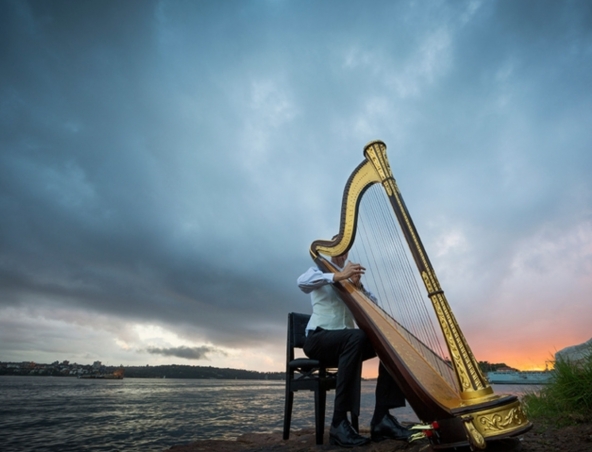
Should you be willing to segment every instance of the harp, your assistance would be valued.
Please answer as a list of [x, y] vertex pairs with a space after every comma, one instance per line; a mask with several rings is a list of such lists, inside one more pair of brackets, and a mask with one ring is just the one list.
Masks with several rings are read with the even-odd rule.
[[367, 269], [363, 280], [378, 301], [374, 301], [349, 281], [335, 282], [335, 288], [352, 313], [359, 327], [366, 332], [382, 362], [402, 389], [408, 402], [422, 422], [438, 426], [430, 440], [434, 449], [467, 446], [476, 449], [485, 449], [488, 442], [519, 435], [532, 428], [516, 395], [496, 395], [479, 367], [449, 305], [393, 177], [386, 153], [386, 145], [380, 141], [372, 141], [364, 147], [364, 159], [348, 179], [343, 196], [339, 234], [333, 240], [315, 240], [310, 247], [311, 257], [324, 272], [339, 271], [327, 258], [349, 252], [350, 259], [362, 263]]

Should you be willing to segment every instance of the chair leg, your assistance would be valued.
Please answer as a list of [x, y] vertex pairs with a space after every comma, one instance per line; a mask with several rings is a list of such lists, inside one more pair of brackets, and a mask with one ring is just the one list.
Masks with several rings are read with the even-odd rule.
[[294, 392], [289, 390], [286, 391], [285, 406], [284, 418], [283, 435], [283, 439], [285, 440], [289, 439], [290, 431], [291, 418], [293, 403]]
[[315, 391], [315, 421], [316, 445], [322, 445], [323, 441], [325, 425], [326, 396], [326, 390], [322, 388], [317, 387]]

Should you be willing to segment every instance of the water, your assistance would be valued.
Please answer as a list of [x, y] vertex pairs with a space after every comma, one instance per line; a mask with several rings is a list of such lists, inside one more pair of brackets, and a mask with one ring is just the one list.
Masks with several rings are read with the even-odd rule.
[[[140, 451], [144, 452], [163, 451], [174, 445], [185, 444], [201, 439], [233, 439], [244, 433], [269, 433], [282, 431], [285, 388], [283, 381], [153, 379], [95, 380], [61, 377], [20, 377], [2, 376], [0, 380], [0, 444], [3, 452], [38, 451]], [[295, 394], [291, 429], [314, 428], [313, 393], [300, 391]], [[364, 381], [362, 389], [362, 407], [360, 417], [360, 428], [369, 424], [373, 410], [375, 381]], [[498, 385], [495, 392], [521, 394], [530, 390], [527, 386]], [[417, 418], [410, 408], [400, 408], [393, 413], [402, 421], [416, 422]], [[327, 425], [332, 411], [333, 391], [327, 399]]]

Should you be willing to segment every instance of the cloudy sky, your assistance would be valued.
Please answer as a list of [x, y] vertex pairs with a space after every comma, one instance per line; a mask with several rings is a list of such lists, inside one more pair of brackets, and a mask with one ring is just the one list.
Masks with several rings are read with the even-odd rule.
[[289, 311], [310, 312], [310, 299], [298, 290], [294, 280], [312, 264], [307, 250], [312, 240], [331, 237], [338, 229], [342, 190], [349, 175], [362, 160], [363, 145], [374, 139], [384, 140], [397, 181], [454, 312], [478, 359], [526, 368], [543, 367], [557, 350], [592, 338], [592, 3], [585, 1], [350, 1], [268, 0], [216, 1], [42, 1], [2, 0], [0, 8], [0, 361], [62, 361], [133, 365], [173, 363], [277, 371], [284, 369], [286, 316]]

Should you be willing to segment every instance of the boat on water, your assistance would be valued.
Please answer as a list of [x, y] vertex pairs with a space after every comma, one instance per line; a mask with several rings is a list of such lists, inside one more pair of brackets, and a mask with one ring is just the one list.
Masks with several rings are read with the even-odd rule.
[[500, 370], [498, 371], [493, 371], [487, 372], [487, 378], [491, 384], [528, 384], [537, 385], [550, 383], [553, 377], [553, 371], [546, 370], [542, 371], [520, 371]]

